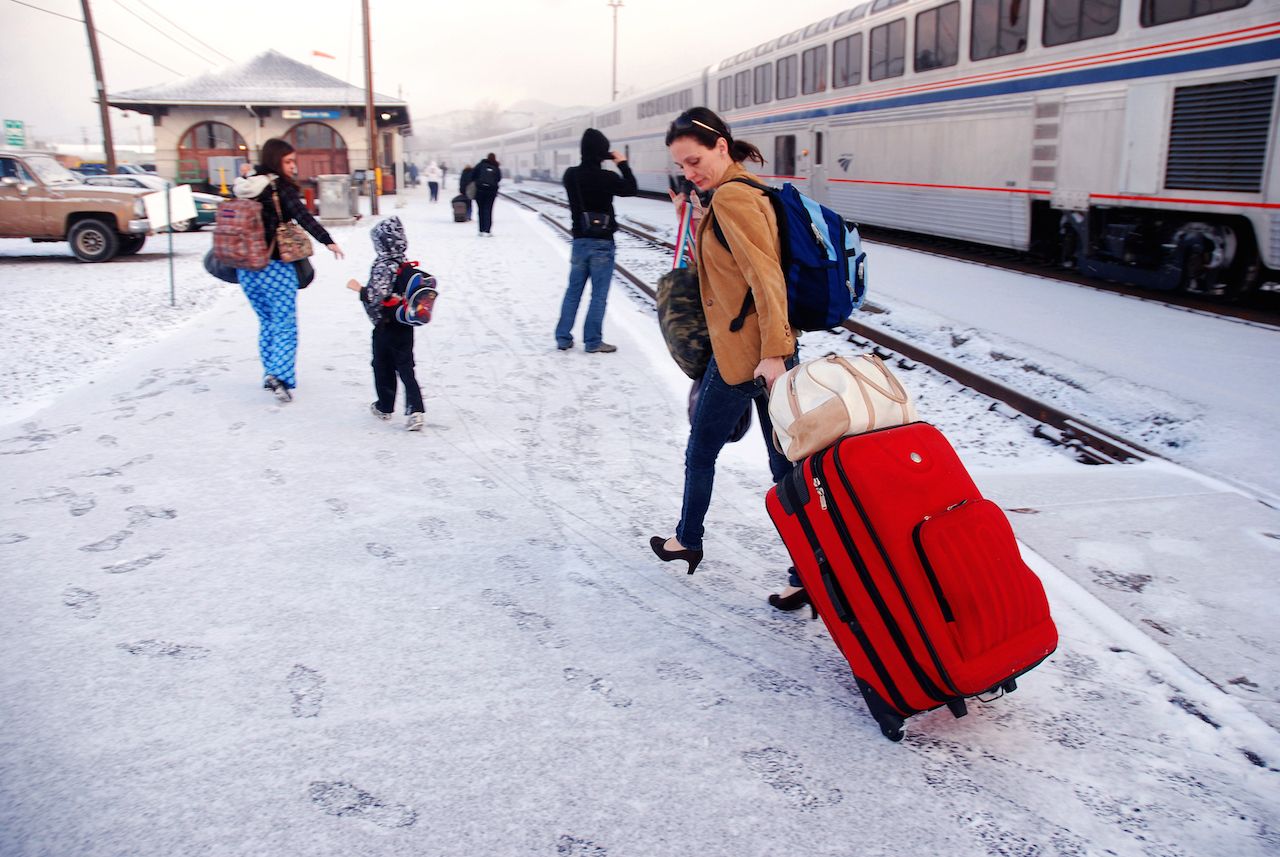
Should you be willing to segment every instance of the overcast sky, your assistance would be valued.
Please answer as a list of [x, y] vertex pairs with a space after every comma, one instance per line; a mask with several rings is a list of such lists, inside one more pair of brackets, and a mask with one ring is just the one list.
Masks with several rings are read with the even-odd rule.
[[[612, 11], [605, 0], [496, 0], [487, 4], [462, 0], [370, 0], [374, 37], [374, 90], [407, 99], [414, 119], [491, 100], [502, 108], [527, 97], [563, 106], [604, 104], [611, 96]], [[91, 0], [109, 94], [189, 77], [275, 49], [335, 76], [362, 86], [361, 0], [216, 0]], [[643, 91], [856, 4], [856, 0], [756, 0], [742, 5], [744, 12], [728, 17], [725, 3], [702, 0], [626, 0], [618, 13], [618, 89]], [[91, 64], [79, 0], [0, 0], [0, 62], [9, 83], [0, 92], [0, 116], [34, 125], [35, 136], [60, 142], [100, 141]], [[148, 119], [113, 110], [113, 127], [118, 143], [150, 142]], [[334, 60], [312, 57], [312, 50], [332, 54]]]

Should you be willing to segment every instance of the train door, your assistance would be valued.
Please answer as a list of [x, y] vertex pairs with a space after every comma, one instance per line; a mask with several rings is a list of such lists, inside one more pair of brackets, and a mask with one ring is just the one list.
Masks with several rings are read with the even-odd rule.
[[804, 159], [807, 170], [805, 177], [809, 179], [809, 187], [804, 191], [816, 200], [824, 204], [828, 204], [827, 181], [828, 173], [826, 163], [826, 135], [824, 131], [811, 127], [809, 132], [810, 136], [810, 143]]

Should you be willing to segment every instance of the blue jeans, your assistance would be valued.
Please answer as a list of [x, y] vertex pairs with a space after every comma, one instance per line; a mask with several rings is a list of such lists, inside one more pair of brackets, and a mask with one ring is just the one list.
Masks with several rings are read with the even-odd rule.
[[614, 270], [615, 244], [609, 239], [574, 238], [572, 244], [568, 285], [563, 299], [560, 316], [554, 333], [558, 344], [565, 347], [573, 345], [572, 331], [588, 276], [591, 281], [591, 296], [583, 327], [583, 344], [588, 349], [598, 346], [602, 341], [602, 328], [608, 293]]
[[[703, 385], [693, 417], [686, 451], [684, 492], [681, 518], [675, 535], [680, 544], [689, 549], [701, 549], [704, 532], [704, 519], [710, 504], [717, 458], [743, 413], [754, 402], [768, 453], [770, 469], [775, 483], [786, 477], [794, 465], [773, 447], [773, 429], [768, 414], [767, 392], [753, 380], [742, 384], [730, 385], [723, 381], [713, 356], [703, 378]], [[788, 368], [797, 364], [794, 356], [785, 361]]]

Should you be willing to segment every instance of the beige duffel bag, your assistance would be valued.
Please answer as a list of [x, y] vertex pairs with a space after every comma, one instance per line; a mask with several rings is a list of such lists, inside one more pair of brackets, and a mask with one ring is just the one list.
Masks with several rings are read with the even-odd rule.
[[770, 395], [769, 414], [773, 424], [775, 446], [791, 461], [797, 461], [835, 443], [840, 437], [910, 423], [916, 419], [914, 406], [907, 392], [878, 356], [867, 354], [849, 358], [832, 355], [799, 364], [778, 378]]

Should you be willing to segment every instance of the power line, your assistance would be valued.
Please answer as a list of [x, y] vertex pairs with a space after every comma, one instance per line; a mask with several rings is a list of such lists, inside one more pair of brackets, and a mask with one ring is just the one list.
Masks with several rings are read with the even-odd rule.
[[[124, 48], [175, 75], [181, 77], [182, 73], [175, 70], [146, 55], [95, 27], [95, 32], [103, 37], [108, 39]], [[70, 20], [80, 24], [85, 24], [83, 19], [73, 17], [37, 6], [22, 0], [10, 0], [16, 3], [45, 13]]]
[[[184, 50], [190, 52], [190, 47], [182, 43], [170, 34], [162, 30], [156, 25], [135, 11], [127, 7], [119, 0], [115, 0], [117, 6], [136, 18], [140, 21]], [[210, 65], [216, 65], [211, 62]]]
[[202, 40], [156, 10], [143, 0], [135, 0], [141, 5], [201, 45], [212, 51], [229, 62], [234, 63], [235, 60]]

